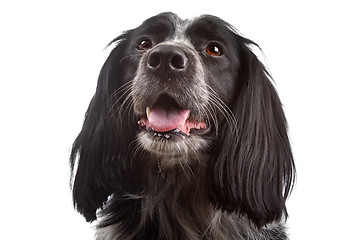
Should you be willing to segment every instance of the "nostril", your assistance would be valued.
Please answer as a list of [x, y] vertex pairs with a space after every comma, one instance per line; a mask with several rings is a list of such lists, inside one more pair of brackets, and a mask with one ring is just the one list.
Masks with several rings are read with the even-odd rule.
[[156, 68], [160, 65], [161, 61], [161, 56], [160, 58], [159, 53], [155, 52], [154, 52], [149, 56], [148, 61], [148, 65], [153, 68]]
[[175, 46], [169, 45], [161, 45], [151, 49], [147, 58], [146, 63], [146, 67], [152, 74], [163, 75], [169, 75], [186, 71], [188, 63], [188, 59], [184, 51], [180, 48]]
[[172, 56], [170, 60], [170, 65], [173, 69], [180, 70], [185, 68], [187, 62], [186, 57], [179, 54], [176, 54]]

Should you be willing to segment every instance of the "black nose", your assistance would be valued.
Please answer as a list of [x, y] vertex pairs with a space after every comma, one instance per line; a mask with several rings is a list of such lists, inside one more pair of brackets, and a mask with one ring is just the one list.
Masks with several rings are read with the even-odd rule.
[[188, 62], [188, 59], [185, 54], [183, 50], [179, 47], [171, 45], [162, 45], [157, 47], [152, 50], [148, 57], [147, 64], [147, 68], [154, 74], [160, 77], [170, 78], [186, 70]]

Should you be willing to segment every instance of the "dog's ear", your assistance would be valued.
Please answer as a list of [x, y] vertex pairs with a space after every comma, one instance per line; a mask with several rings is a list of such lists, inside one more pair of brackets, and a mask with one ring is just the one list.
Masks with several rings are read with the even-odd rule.
[[240, 214], [245, 214], [259, 227], [281, 219], [283, 215], [287, 216], [285, 201], [292, 187], [295, 173], [293, 158], [287, 131], [287, 124], [279, 97], [271, 82], [271, 78], [264, 66], [247, 46], [254, 43], [249, 40], [238, 36], [240, 63], [238, 77], [238, 93], [231, 109], [237, 121], [236, 127], [225, 124], [219, 131], [218, 142], [213, 151], [208, 170], [210, 174], [210, 197], [217, 207], [230, 212], [236, 212]]
[[[74, 205], [79, 212], [85, 217], [87, 221], [92, 221], [96, 219], [96, 213], [97, 209], [102, 207], [112, 193], [122, 186], [114, 185], [121, 182], [121, 178], [126, 171], [120, 171], [124, 168], [124, 162], [128, 159], [129, 151], [128, 147], [133, 138], [131, 130], [136, 128], [136, 126], [120, 126], [114, 116], [113, 111], [118, 110], [118, 106], [128, 99], [122, 92], [114, 93], [114, 89], [123, 89], [115, 85], [126, 81], [122, 75], [123, 68], [125, 68], [123, 59], [126, 46], [125, 35], [123, 35], [113, 41], [118, 41], [117, 46], [113, 49], [101, 70], [95, 95], [91, 101], [87, 111], [82, 129], [75, 141], [72, 148], [70, 159], [73, 196]], [[116, 101], [111, 99], [117, 97]]]

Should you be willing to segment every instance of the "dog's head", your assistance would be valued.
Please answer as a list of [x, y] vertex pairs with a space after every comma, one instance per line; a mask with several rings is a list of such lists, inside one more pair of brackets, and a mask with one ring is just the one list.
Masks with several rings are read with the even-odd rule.
[[96, 210], [102, 206], [111, 194], [121, 194], [125, 192], [141, 192], [146, 186], [146, 180], [139, 180], [146, 171], [139, 171], [146, 164], [141, 161], [155, 161], [159, 164], [171, 167], [179, 162], [191, 165], [191, 161], [204, 161], [201, 165], [206, 167], [209, 199], [218, 209], [247, 215], [258, 227], [279, 219], [285, 211], [285, 200], [291, 188], [294, 169], [292, 155], [286, 129], [286, 121], [281, 104], [267, 71], [248, 46], [256, 43], [237, 34], [233, 27], [219, 18], [207, 15], [191, 20], [182, 20], [172, 13], [163, 13], [147, 20], [138, 28], [127, 31], [112, 42], [116, 46], [111, 52], [100, 73], [97, 89], [87, 112], [83, 128], [73, 146], [71, 158], [72, 169], [76, 174], [73, 185], [74, 201], [78, 210], [90, 221], [96, 219]]

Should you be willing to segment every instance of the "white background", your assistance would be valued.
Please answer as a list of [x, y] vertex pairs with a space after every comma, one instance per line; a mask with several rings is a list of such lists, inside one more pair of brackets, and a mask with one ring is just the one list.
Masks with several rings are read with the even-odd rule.
[[93, 239], [94, 230], [73, 210], [69, 185], [69, 171], [68, 160], [70, 147], [81, 127], [84, 113], [95, 90], [98, 73], [108, 53], [103, 50], [105, 45], [124, 30], [137, 27], [144, 19], [163, 11], [174, 11], [184, 18], [189, 18], [205, 13], [216, 15], [231, 23], [245, 36], [259, 43], [265, 55], [266, 62], [274, 78], [287, 115], [297, 168], [297, 183], [288, 203], [289, 218], [288, 225], [292, 240], [315, 239], [360, 239], [358, 235], [360, 208], [359, 188], [360, 180], [359, 166], [360, 158], [359, 149], [360, 121], [359, 106], [360, 28], [359, 5], [354, 1], [260, 1], [168, 1], [120, 1], [14, 1], [0, 2], [0, 185], [0, 224], [2, 239]]

